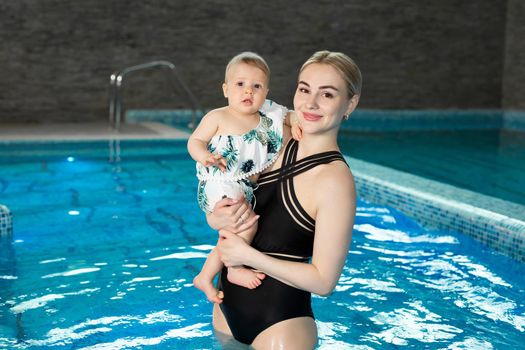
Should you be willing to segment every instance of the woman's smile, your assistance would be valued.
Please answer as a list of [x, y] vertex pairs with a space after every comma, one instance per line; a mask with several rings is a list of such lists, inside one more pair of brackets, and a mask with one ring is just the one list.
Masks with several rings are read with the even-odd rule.
[[322, 118], [322, 116], [321, 115], [307, 112], [302, 112], [304, 120], [309, 121], [316, 121]]

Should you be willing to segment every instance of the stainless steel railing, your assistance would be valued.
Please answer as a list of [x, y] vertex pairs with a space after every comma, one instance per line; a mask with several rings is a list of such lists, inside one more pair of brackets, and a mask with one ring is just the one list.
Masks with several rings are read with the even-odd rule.
[[168, 61], [159, 60], [161, 61], [153, 61], [125, 68], [123, 70], [114, 72], [110, 77], [110, 83], [109, 92], [110, 96], [109, 101], [109, 123], [112, 128], [116, 130], [120, 130], [121, 123], [123, 122], [123, 102], [121, 90], [124, 82], [124, 77], [130, 73], [142, 70], [154, 68], [167, 68], [170, 73], [169, 77], [174, 91], [177, 83], [182, 89], [186, 95], [191, 106], [192, 112], [192, 119], [189, 127], [193, 130], [196, 126], [197, 112], [202, 111], [196, 99], [182, 79], [176, 73], [175, 65]]

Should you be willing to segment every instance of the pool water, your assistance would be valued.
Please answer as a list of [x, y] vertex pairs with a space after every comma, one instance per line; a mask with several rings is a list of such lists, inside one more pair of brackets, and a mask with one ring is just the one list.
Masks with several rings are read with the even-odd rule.
[[525, 145], [525, 132], [498, 130], [462, 130], [458, 131], [377, 132], [342, 132], [339, 139], [343, 151], [346, 155], [382, 165], [490, 196], [525, 205]]
[[[184, 141], [126, 141], [122, 142], [18, 143], [0, 145], [0, 202], [12, 209], [14, 221], [13, 239], [0, 239], [0, 349], [220, 349], [211, 326], [211, 304], [190, 284], [216, 239], [216, 233], [209, 229], [196, 203], [196, 183], [193, 162], [186, 153]], [[319, 349], [483, 349], [522, 348], [525, 335], [525, 265], [509, 259], [461, 234], [426, 230], [394, 209], [359, 200], [351, 250], [338, 286], [330, 298], [313, 297], [313, 306], [320, 335]]]

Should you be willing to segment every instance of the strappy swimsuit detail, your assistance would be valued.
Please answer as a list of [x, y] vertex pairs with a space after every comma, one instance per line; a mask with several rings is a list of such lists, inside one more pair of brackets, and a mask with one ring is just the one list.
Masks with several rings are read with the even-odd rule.
[[[319, 165], [337, 161], [345, 161], [340, 152], [334, 151], [316, 154], [297, 161], [298, 142], [292, 139], [286, 146], [282, 168], [262, 174], [259, 178], [259, 186], [256, 191], [257, 199], [256, 213], [261, 216], [258, 222], [258, 231], [251, 245], [258, 250], [279, 259], [307, 263], [312, 256], [315, 227], [315, 221], [302, 207], [295, 193], [293, 178]], [[261, 286], [251, 290], [230, 283], [227, 279], [227, 269], [223, 268], [221, 275], [219, 286], [224, 292], [224, 298], [221, 307], [234, 337], [241, 342], [251, 344], [257, 335], [272, 325], [285, 320], [298, 317], [314, 317], [311, 307], [311, 293], [287, 285], [269, 276], [264, 279]]]

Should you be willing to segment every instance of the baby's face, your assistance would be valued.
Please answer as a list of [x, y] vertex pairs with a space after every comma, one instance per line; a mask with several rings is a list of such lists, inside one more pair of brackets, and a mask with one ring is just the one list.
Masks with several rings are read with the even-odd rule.
[[257, 112], [264, 102], [268, 93], [268, 78], [262, 70], [252, 65], [241, 63], [231, 66], [226, 75], [226, 81], [223, 85], [224, 96], [228, 99], [229, 106], [242, 113], [253, 114]]

